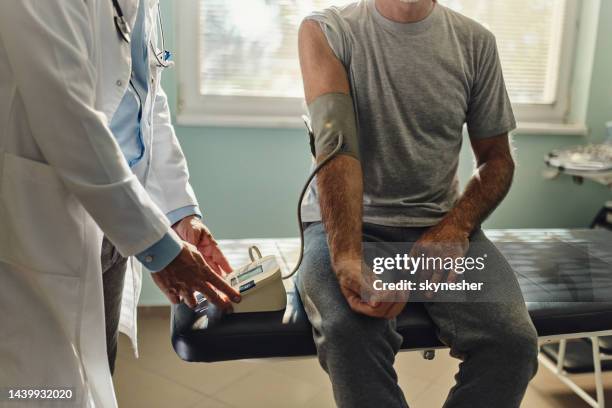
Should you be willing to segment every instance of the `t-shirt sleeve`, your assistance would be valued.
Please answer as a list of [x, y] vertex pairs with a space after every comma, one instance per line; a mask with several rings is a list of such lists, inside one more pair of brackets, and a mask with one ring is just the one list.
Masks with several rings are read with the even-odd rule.
[[468, 106], [467, 119], [467, 125], [469, 136], [476, 139], [496, 136], [516, 129], [516, 123], [504, 81], [502, 70], [495, 39], [492, 34], [487, 33], [483, 46], [478, 56], [475, 77]]
[[336, 56], [345, 67], [349, 67], [350, 53], [350, 44], [348, 40], [348, 36], [346, 24], [343, 20], [339, 12], [339, 10], [333, 7], [320, 11], [314, 12], [305, 18], [308, 20], [313, 20], [318, 22], [325, 36], [330, 47]]

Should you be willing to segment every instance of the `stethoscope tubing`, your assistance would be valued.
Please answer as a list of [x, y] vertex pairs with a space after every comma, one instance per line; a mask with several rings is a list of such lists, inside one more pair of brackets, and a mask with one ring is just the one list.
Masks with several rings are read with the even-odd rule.
[[[157, 62], [158, 67], [166, 68], [172, 65], [169, 61], [172, 53], [165, 48], [165, 39], [163, 21], [161, 14], [161, 10], [158, 2], [158, 23], [161, 34], [160, 33], [162, 44], [162, 51], [158, 52], [152, 42], [150, 42], [150, 47]], [[112, 3], [115, 10], [114, 23], [118, 33], [122, 40], [129, 44], [131, 43], [131, 32], [124, 15], [123, 10], [118, 0], [112, 0]]]

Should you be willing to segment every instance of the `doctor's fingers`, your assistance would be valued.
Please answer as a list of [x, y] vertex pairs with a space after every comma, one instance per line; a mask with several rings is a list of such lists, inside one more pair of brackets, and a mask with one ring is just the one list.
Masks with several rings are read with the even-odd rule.
[[229, 262], [219, 247], [215, 244], [212, 257], [214, 261], [220, 268], [223, 272], [225, 274], [231, 273], [233, 269], [231, 266]]
[[153, 280], [162, 292], [168, 299], [172, 304], [176, 304], [180, 303], [180, 299], [178, 295], [174, 289], [170, 287], [167, 280], [161, 275], [157, 273], [151, 274]]
[[205, 260], [207, 264], [211, 269], [213, 271], [219, 275], [223, 276], [227, 275], [226, 274], [222, 269], [214, 260], [209, 257], [204, 256]]
[[204, 294], [209, 301], [224, 310], [232, 310], [232, 304], [228, 297], [222, 293], [217, 290], [209, 283], [204, 282], [199, 290], [200, 292]]
[[203, 256], [208, 264], [213, 267], [216, 272], [223, 275], [230, 273], [232, 269], [228, 261], [225, 256], [212, 237], [202, 240], [197, 247], [200, 252]]
[[186, 290], [181, 290], [180, 293], [180, 297], [183, 301], [189, 308], [194, 309], [197, 305], [197, 300], [194, 293], [190, 291]]
[[199, 259], [200, 265], [200, 270], [204, 277], [203, 281], [210, 283], [212, 286], [229, 297], [233, 302], [237, 303], [241, 301], [241, 296], [239, 292], [235, 289], [220, 276], [211, 269], [202, 257]]
[[224, 277], [229, 274], [232, 270], [231, 268], [225, 267], [220, 263], [218, 261], [214, 256], [209, 256], [211, 257], [204, 256], [205, 260], [209, 266], [213, 269], [213, 271], [219, 275]]

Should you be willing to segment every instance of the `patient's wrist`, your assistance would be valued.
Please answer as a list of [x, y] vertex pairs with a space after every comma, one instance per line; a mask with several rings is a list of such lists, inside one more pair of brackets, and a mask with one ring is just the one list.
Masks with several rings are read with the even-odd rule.
[[466, 237], [469, 237], [475, 228], [473, 224], [468, 220], [456, 214], [450, 213], [439, 224], [440, 229], [449, 229], [453, 230], [458, 234]]
[[340, 270], [344, 269], [348, 266], [356, 264], [361, 264], [362, 260], [362, 255], [360, 250], [344, 250], [331, 254], [332, 262], [332, 266], [336, 272]]

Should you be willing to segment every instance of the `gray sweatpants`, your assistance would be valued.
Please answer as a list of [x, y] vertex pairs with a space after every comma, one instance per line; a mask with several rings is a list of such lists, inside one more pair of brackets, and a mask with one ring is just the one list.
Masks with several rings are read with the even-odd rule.
[[[526, 309], [520, 289], [512, 269], [500, 253], [480, 230], [469, 239], [487, 250], [487, 273], [496, 273], [496, 281], [505, 295], [503, 303], [472, 302], [468, 303], [426, 303], [425, 307], [438, 329], [440, 339], [450, 347], [453, 356], [462, 360], [455, 378], [457, 383], [451, 390], [444, 406], [448, 408], [519, 407], [529, 381], [535, 375], [537, 368], [537, 334]], [[298, 289], [311, 324], [321, 366], [329, 375], [337, 405], [342, 408], [408, 407], [397, 381], [397, 375], [393, 367], [395, 356], [402, 344], [402, 337], [395, 329], [395, 320], [379, 319], [357, 314], [350, 309], [342, 294], [331, 266], [326, 234], [321, 223], [313, 223], [306, 229], [304, 259], [298, 274]], [[426, 228], [396, 228], [364, 224], [364, 235], [388, 242], [415, 242]]]

